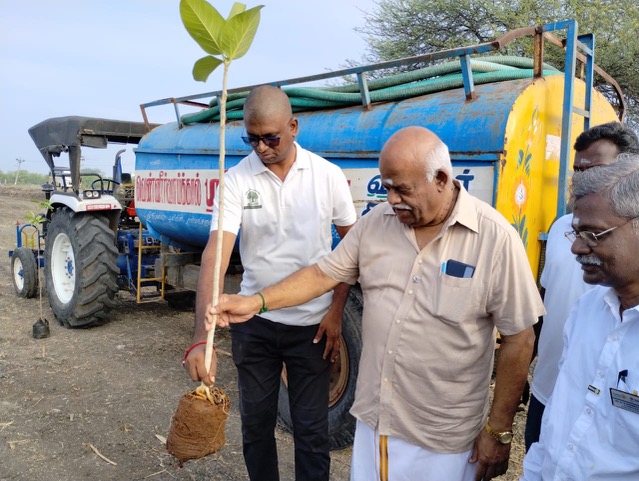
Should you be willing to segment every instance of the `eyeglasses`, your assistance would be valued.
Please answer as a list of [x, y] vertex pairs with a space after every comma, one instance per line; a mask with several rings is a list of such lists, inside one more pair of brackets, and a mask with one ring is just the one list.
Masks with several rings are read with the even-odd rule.
[[263, 142], [267, 147], [272, 148], [279, 146], [281, 138], [279, 135], [268, 135], [264, 136], [250, 135], [241, 137], [245, 144], [250, 146], [254, 148], [258, 147], [259, 143]]
[[574, 243], [578, 237], [589, 247], [597, 247], [599, 244], [599, 239], [603, 236], [626, 224], [639, 218], [639, 217], [635, 217], [624, 222], [623, 223], [608, 229], [599, 233], [594, 233], [590, 231], [585, 231], [577, 232], [573, 230], [565, 233], [565, 237], [572, 243]]

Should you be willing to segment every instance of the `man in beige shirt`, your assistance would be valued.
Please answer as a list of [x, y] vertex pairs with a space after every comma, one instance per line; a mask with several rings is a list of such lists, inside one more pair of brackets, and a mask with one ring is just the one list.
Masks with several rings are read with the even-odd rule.
[[[407, 127], [395, 133], [382, 148], [379, 164], [382, 182], [388, 193], [388, 203], [382, 204], [360, 219], [334, 251], [314, 265], [301, 270], [281, 282], [260, 292], [270, 310], [302, 303], [333, 288], [338, 282], [361, 283], [364, 300], [362, 325], [363, 343], [355, 401], [351, 411], [357, 420], [351, 475], [353, 481], [396, 478], [414, 480], [488, 480], [507, 471], [512, 424], [527, 374], [534, 338], [532, 326], [544, 310], [520, 238], [504, 217], [488, 205], [469, 195], [453, 177], [448, 149], [434, 133], [422, 127]], [[262, 297], [224, 296], [216, 311], [219, 327], [246, 320], [262, 308]], [[489, 410], [489, 387], [492, 370], [495, 328], [501, 333], [502, 345], [497, 367], [493, 402]]]

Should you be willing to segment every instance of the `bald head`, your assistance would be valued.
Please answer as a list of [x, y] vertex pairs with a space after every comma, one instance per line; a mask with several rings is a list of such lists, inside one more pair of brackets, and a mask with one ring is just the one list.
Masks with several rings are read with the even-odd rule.
[[382, 184], [388, 192], [387, 199], [393, 208], [400, 222], [415, 228], [439, 226], [449, 215], [455, 202], [455, 189], [452, 180], [452, 167], [447, 147], [435, 134], [426, 128], [414, 126], [402, 129], [393, 134], [385, 144], [380, 153], [379, 166]]
[[253, 119], [282, 118], [290, 119], [293, 116], [290, 101], [286, 93], [276, 87], [265, 85], [256, 88], [252, 90], [246, 99], [243, 109], [243, 114], [245, 119]]
[[452, 167], [447, 147], [435, 133], [423, 127], [417, 126], [411, 126], [399, 130], [392, 135], [384, 145], [380, 153], [380, 171], [383, 164], [391, 170], [421, 168], [424, 172], [427, 180], [431, 182], [439, 170], [444, 172], [452, 184]]
[[284, 91], [272, 86], [261, 86], [252, 90], [245, 101], [243, 112], [244, 116], [244, 126], [248, 138], [248, 142], [252, 147], [254, 152], [268, 168], [281, 170], [280, 175], [285, 176], [282, 172], [287, 172], [296, 159], [295, 138], [298, 132], [298, 120], [293, 117], [291, 105], [288, 97]]

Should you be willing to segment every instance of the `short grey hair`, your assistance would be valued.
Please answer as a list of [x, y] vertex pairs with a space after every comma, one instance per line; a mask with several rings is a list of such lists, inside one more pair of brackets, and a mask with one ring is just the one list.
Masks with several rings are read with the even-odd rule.
[[426, 177], [429, 182], [433, 180], [438, 171], [442, 171], [446, 173], [451, 180], [452, 178], [452, 165], [448, 148], [444, 143], [440, 140], [435, 147], [428, 152], [425, 159], [426, 163]]
[[[631, 219], [639, 217], [639, 154], [620, 154], [616, 161], [608, 165], [596, 167], [580, 172], [575, 172], [572, 178], [572, 196], [574, 200], [587, 195], [597, 194], [610, 201], [613, 213], [620, 218]], [[636, 229], [639, 225], [639, 220], [632, 223]]]

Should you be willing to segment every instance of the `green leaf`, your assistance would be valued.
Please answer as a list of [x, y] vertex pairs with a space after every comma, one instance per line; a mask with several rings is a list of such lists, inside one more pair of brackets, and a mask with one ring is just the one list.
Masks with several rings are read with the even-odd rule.
[[211, 73], [221, 64], [224, 62], [216, 57], [210, 56], [206, 56], [201, 58], [194, 64], [193, 71], [193, 78], [197, 81], [206, 82]]
[[181, 0], [179, 9], [182, 21], [187, 31], [191, 36], [202, 48], [207, 53], [214, 55], [220, 55], [222, 52], [218, 40], [226, 22], [225, 20], [214, 7], [204, 0]]
[[220, 48], [226, 58], [234, 60], [240, 58], [246, 54], [252, 43], [259, 25], [260, 17], [260, 10], [264, 7], [261, 5], [229, 17], [218, 39]]
[[232, 17], [245, 11], [246, 9], [246, 5], [239, 2], [234, 2], [228, 17], [227, 18], [227, 19]]

